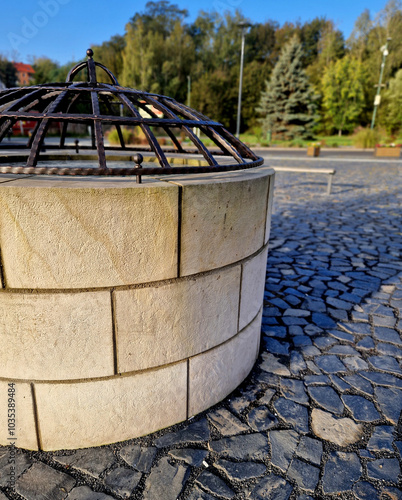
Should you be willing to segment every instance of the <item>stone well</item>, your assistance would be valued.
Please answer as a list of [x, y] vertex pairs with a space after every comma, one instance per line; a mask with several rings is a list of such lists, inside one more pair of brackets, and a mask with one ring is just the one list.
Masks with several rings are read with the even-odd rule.
[[[274, 179], [274, 171], [266, 166], [243, 171], [144, 178], [142, 185], [129, 178], [85, 178], [40, 176], [34, 177], [0, 176], [0, 241], [1, 263], [0, 318], [0, 415], [7, 415], [8, 383], [16, 382], [16, 446], [33, 450], [71, 449], [102, 445], [141, 436], [185, 420], [219, 402], [235, 389], [249, 373], [258, 355], [263, 297]], [[0, 444], [9, 445], [7, 427], [0, 425]]]

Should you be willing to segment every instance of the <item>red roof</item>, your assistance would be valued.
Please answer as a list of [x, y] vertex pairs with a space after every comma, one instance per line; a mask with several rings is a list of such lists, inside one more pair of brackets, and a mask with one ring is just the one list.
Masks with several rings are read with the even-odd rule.
[[16, 69], [16, 71], [22, 73], [22, 72], [35, 74], [35, 72], [31, 65], [18, 62], [15, 62], [13, 63]]

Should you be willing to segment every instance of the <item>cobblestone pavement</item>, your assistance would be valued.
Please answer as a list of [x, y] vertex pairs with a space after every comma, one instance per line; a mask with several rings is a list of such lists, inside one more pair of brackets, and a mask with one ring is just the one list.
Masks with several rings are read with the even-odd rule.
[[332, 166], [337, 170], [331, 196], [326, 196], [326, 178], [309, 174], [278, 173], [276, 187], [263, 316], [261, 355], [255, 368], [242, 386], [220, 404], [187, 422], [143, 438], [99, 448], [53, 453], [18, 451], [16, 490], [8, 488], [10, 449], [0, 447], [0, 499], [98, 500], [115, 499], [175, 500], [250, 499], [294, 500], [325, 499], [391, 500], [402, 499], [401, 479], [402, 447], [402, 214], [402, 162], [362, 162], [274, 159], [270, 164]]

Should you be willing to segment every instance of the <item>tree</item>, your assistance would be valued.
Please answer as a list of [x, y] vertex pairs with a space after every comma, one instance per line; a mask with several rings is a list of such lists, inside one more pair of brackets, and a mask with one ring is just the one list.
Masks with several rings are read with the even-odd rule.
[[266, 90], [262, 92], [259, 106], [256, 110], [264, 115], [262, 122], [265, 131], [270, 130], [279, 138], [290, 139], [297, 137], [308, 138], [312, 137], [312, 128], [316, 119], [315, 111], [316, 107], [314, 94], [302, 65], [302, 52], [300, 43], [297, 37], [293, 37], [284, 48], [278, 61], [273, 70], [271, 78], [266, 84]]
[[338, 134], [341, 136], [343, 131], [350, 132], [360, 123], [365, 104], [364, 84], [366, 79], [362, 64], [359, 60], [349, 55], [330, 64], [327, 68], [324, 74], [322, 83], [324, 116], [330, 124], [330, 128], [338, 130]]
[[386, 126], [387, 130], [391, 135], [397, 133], [402, 127], [402, 68], [396, 73], [395, 77], [390, 80], [389, 84], [389, 88], [384, 94], [384, 104], [383, 108], [385, 112], [381, 115], [381, 122]]
[[58, 64], [50, 59], [45, 57], [40, 57], [42, 58], [35, 59], [33, 64], [33, 68], [35, 72], [33, 76], [33, 84], [40, 84], [53, 82], [57, 81], [57, 76], [59, 76], [59, 71], [60, 69]]
[[0, 54], [0, 79], [7, 88], [17, 87], [17, 75], [15, 67], [12, 62], [9, 61]]

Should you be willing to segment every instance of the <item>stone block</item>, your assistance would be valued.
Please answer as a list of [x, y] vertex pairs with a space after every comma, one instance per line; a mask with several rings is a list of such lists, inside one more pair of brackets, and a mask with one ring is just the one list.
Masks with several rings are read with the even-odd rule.
[[115, 296], [116, 329], [118, 366], [119, 373], [159, 366], [184, 359], [209, 349], [236, 335], [239, 304], [240, 276], [240, 265], [236, 267], [189, 279], [181, 280], [155, 287], [116, 291]]
[[[5, 446], [10, 445], [9, 437], [16, 437], [15, 446], [37, 451], [37, 438], [34, 413], [34, 408], [30, 383], [0, 380], [0, 414], [2, 417], [0, 428], [0, 445]], [[10, 417], [13, 417], [12, 411], [13, 409], [13, 401], [9, 401], [9, 389], [14, 389], [16, 393], [12, 394], [15, 404], [15, 436], [10, 436], [8, 426], [8, 414], [9, 404], [11, 405], [10, 410], [11, 410]], [[14, 382], [14, 388], [7, 385]]]
[[187, 375], [187, 361], [166, 367], [129, 376], [95, 381], [57, 384], [35, 383], [41, 444], [43, 450], [74, 449], [102, 445], [126, 440], [144, 435], [172, 425], [186, 419]]
[[107, 179], [54, 179], [31, 178], [0, 184], [0, 244], [7, 286], [11, 288], [77, 288], [115, 286], [154, 281], [171, 278], [177, 276], [178, 188], [171, 184], [154, 180], [148, 180], [142, 184], [136, 184], [134, 180], [118, 179], [112, 181]]
[[253, 320], [261, 309], [263, 302], [266, 272], [268, 247], [265, 247], [260, 253], [243, 264], [241, 292], [240, 309], [239, 330], [241, 330]]
[[105, 291], [82, 293], [46, 293], [42, 294], [30, 293], [8, 293], [4, 290], [0, 295], [0, 376], [6, 378], [46, 380], [78, 379], [114, 375], [111, 294]]
[[205, 174], [197, 179], [183, 177], [172, 180], [183, 187], [182, 200], [181, 264], [180, 272], [182, 276], [189, 275], [221, 267], [238, 261], [256, 252], [263, 246], [265, 233], [267, 206], [267, 197], [270, 178], [273, 174], [273, 170], [268, 168], [262, 168], [248, 171], [219, 174]]
[[226, 397], [231, 392], [244, 380], [251, 370], [258, 355], [258, 350], [260, 334], [261, 313], [253, 322], [235, 337], [231, 339], [224, 344], [190, 359], [189, 374], [189, 415], [194, 415], [212, 406]]

